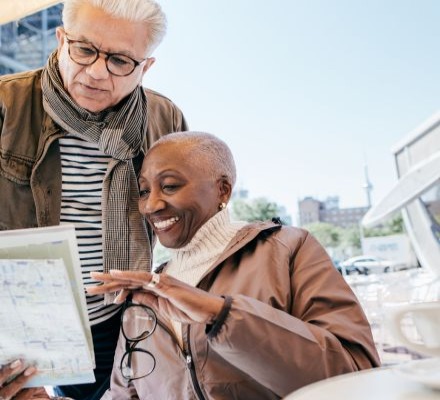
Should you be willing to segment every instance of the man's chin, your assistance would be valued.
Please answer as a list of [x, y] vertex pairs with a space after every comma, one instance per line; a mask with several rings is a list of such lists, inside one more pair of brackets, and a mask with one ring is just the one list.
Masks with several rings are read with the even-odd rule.
[[80, 98], [78, 99], [74, 99], [78, 105], [88, 111], [93, 113], [97, 113], [102, 111], [111, 106], [106, 103], [97, 101], [96, 99], [88, 99]]

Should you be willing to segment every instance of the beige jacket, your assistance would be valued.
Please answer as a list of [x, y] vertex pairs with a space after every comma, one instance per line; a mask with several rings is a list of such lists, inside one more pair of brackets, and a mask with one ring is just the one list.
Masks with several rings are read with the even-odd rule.
[[[61, 197], [61, 165], [58, 142], [58, 138], [65, 135], [46, 113], [42, 106], [41, 69], [35, 71], [31, 71], [0, 77], [0, 230], [55, 225], [59, 225]], [[148, 127], [147, 135], [144, 145], [145, 152], [155, 140], [168, 133], [187, 130], [187, 124], [181, 111], [167, 98], [145, 88], [147, 97]], [[133, 160], [135, 169], [139, 170], [142, 160], [142, 155]]]
[[120, 336], [115, 357], [111, 388], [102, 399], [153, 399], [157, 400], [216, 399], [241, 399], [245, 400], [278, 399], [307, 384], [336, 375], [378, 366], [379, 359], [373, 340], [369, 324], [354, 294], [334, 266], [322, 246], [306, 231], [291, 227], [282, 227], [275, 223], [255, 223], [242, 228], [228, 246], [224, 253], [201, 280], [199, 287], [209, 292], [232, 296], [232, 307], [218, 334], [212, 339], [207, 337], [205, 325], [197, 324], [183, 327], [184, 349], [179, 348], [177, 341], [167, 326], [167, 321], [162, 321], [153, 334], [138, 345], [152, 352], [157, 362], [155, 370], [147, 377], [127, 383], [121, 376], [119, 368], [121, 358], [125, 350], [124, 337]]

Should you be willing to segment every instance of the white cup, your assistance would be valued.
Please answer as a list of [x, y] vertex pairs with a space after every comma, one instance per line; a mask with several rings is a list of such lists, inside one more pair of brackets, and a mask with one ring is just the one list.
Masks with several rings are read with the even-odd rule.
[[[392, 335], [409, 349], [424, 355], [440, 357], [440, 301], [432, 302], [412, 303], [389, 307], [386, 309], [386, 320]], [[407, 318], [410, 320], [417, 331], [417, 338], [409, 337], [403, 326], [402, 321]]]

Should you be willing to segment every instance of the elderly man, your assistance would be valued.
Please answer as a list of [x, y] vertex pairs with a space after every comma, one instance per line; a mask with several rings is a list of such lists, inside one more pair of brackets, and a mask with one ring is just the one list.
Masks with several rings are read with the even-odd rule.
[[[166, 32], [166, 19], [159, 5], [152, 0], [66, 0], [63, 11], [63, 26], [56, 29], [58, 47], [43, 69], [0, 77], [0, 229], [13, 229], [69, 223], [75, 224], [85, 286], [95, 283], [89, 273], [117, 269], [149, 270], [151, 261], [151, 243], [146, 227], [137, 209], [138, 192], [137, 177], [144, 153], [155, 140], [168, 133], [188, 129], [180, 110], [167, 98], [141, 86], [142, 78], [155, 61], [152, 54]], [[109, 295], [87, 296], [87, 303], [94, 341], [96, 364], [96, 384], [58, 388], [58, 394], [80, 399], [98, 399], [108, 386], [119, 328], [120, 306], [111, 303]]]

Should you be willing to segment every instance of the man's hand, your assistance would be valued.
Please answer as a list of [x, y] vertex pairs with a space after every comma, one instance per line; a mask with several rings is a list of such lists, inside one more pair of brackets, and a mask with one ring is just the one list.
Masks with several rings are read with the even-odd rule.
[[[33, 388], [23, 389], [23, 387], [28, 380], [34, 376], [37, 372], [36, 368], [32, 366], [27, 367], [22, 360], [17, 360], [0, 368], [0, 400], [24, 400], [31, 399], [35, 393], [42, 393], [42, 388]], [[38, 397], [49, 399], [48, 395], [45, 397]]]

